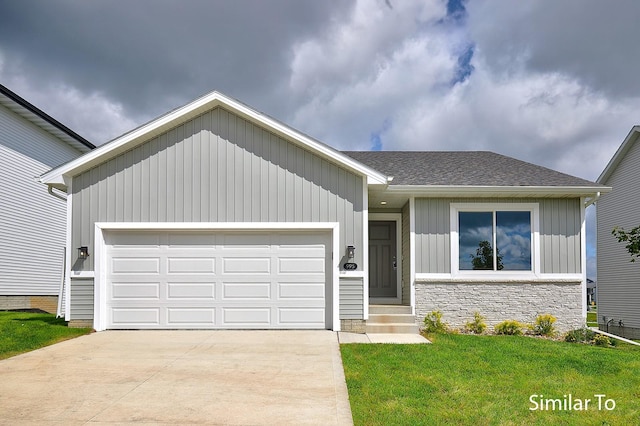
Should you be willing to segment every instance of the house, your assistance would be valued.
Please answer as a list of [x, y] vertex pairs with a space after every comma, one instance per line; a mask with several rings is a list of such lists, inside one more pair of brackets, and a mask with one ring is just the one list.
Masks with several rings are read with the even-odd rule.
[[388, 321], [386, 331], [414, 330], [428, 312], [439, 309], [450, 324], [459, 327], [479, 310], [493, 324], [506, 319], [533, 320], [538, 312], [556, 314], [561, 329], [583, 326], [586, 314], [584, 208], [606, 187], [490, 152], [340, 152], [216, 91], [165, 115], [41, 176], [41, 182], [66, 193], [70, 222], [67, 248], [67, 319], [74, 325], [91, 325], [97, 330], [125, 328], [313, 328], [363, 332], [384, 331], [378, 323]]
[[0, 309], [36, 308], [52, 312], [56, 311], [59, 290], [62, 278], [65, 241], [66, 211], [65, 202], [47, 193], [47, 188], [38, 183], [37, 177], [49, 169], [76, 158], [94, 148], [92, 144], [7, 88], [0, 84]]
[[640, 262], [630, 262], [631, 257], [624, 244], [619, 242], [612, 234], [613, 228], [618, 226], [627, 230], [640, 225], [640, 152], [640, 143], [637, 143], [640, 135], [640, 126], [635, 126], [631, 130], [598, 179], [598, 183], [613, 187], [612, 192], [601, 198], [597, 203], [597, 261], [598, 303], [597, 307], [599, 328], [631, 339], [640, 339]]

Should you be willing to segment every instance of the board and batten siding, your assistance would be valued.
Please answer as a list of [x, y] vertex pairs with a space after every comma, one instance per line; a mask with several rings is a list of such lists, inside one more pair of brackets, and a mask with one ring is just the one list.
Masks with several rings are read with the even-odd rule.
[[640, 262], [630, 262], [631, 256], [625, 247], [626, 243], [619, 243], [611, 233], [614, 227], [619, 226], [627, 230], [640, 225], [640, 148], [640, 144], [636, 140], [606, 182], [600, 182], [611, 187], [613, 191], [602, 196], [596, 204], [597, 212], [597, 289], [598, 321], [603, 325], [602, 316], [615, 320], [610, 324], [615, 327], [619, 320], [623, 320], [624, 328], [615, 331], [628, 337], [640, 338], [640, 330], [636, 330], [631, 336], [629, 328], [640, 328]]
[[46, 186], [37, 182], [35, 178], [54, 167], [78, 157], [81, 153], [64, 142], [0, 104], [0, 198], [0, 296], [45, 295], [58, 295], [63, 267], [66, 223], [66, 205], [64, 201], [49, 195]]
[[509, 203], [539, 203], [541, 272], [553, 274], [569, 273], [574, 274], [581, 273], [581, 248], [580, 243], [581, 221], [581, 200], [577, 198], [573, 199], [556, 199], [550, 198], [532, 199], [452, 199], [421, 198], [415, 200], [416, 227], [415, 231], [416, 253], [416, 273], [450, 273], [450, 253], [450, 203]]
[[[215, 108], [96, 167], [72, 178], [73, 247], [85, 246], [94, 247], [94, 222], [340, 222], [340, 250], [351, 244], [357, 247], [355, 262], [363, 266], [363, 178], [221, 108]], [[92, 256], [81, 262], [73, 252], [73, 270], [90, 272], [94, 268]], [[342, 265], [346, 260], [346, 252], [335, 253]], [[364, 294], [360, 284], [360, 300]]]

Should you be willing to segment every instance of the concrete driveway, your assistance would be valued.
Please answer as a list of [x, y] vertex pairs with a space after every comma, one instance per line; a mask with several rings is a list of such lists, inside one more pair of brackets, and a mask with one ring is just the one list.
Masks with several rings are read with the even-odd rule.
[[87, 424], [114, 423], [267, 425], [294, 424], [353, 424], [336, 333], [328, 331], [106, 331], [78, 338], [5, 360], [0, 361], [0, 424]]

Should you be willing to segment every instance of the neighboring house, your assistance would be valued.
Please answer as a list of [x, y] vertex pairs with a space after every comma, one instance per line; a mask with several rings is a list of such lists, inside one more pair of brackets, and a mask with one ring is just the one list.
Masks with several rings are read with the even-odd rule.
[[596, 282], [590, 279], [587, 279], [587, 306], [596, 305], [597, 301], [597, 287]]
[[0, 309], [35, 308], [55, 312], [62, 278], [65, 240], [66, 214], [65, 202], [47, 193], [47, 188], [38, 183], [37, 178], [45, 171], [78, 157], [94, 148], [92, 144], [5, 87], [0, 84]]
[[640, 143], [636, 143], [640, 136], [640, 126], [635, 126], [631, 130], [598, 179], [599, 183], [613, 187], [612, 192], [601, 198], [597, 203], [597, 259], [598, 303], [597, 307], [599, 328], [629, 338], [640, 339], [640, 262], [630, 262], [631, 256], [625, 247], [625, 243], [619, 243], [612, 234], [613, 227], [619, 226], [627, 230], [640, 225]]
[[[540, 312], [556, 315], [561, 329], [583, 326], [586, 314], [584, 208], [606, 187], [490, 152], [340, 152], [215, 91], [165, 115], [41, 176], [41, 182], [66, 192], [70, 215], [66, 314], [72, 325], [90, 324], [97, 330], [126, 328], [313, 328], [363, 332], [382, 331], [377, 322], [409, 320], [413, 331], [429, 311], [440, 309], [451, 326], [461, 326], [479, 310], [491, 325], [508, 318], [531, 322]], [[377, 313], [380, 304], [399, 306], [396, 316]], [[408, 330], [399, 324], [387, 326], [389, 331]]]

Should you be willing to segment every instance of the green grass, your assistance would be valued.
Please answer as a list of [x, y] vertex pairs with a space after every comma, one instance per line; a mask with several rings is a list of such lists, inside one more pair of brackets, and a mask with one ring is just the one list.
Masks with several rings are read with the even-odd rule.
[[52, 314], [42, 313], [8, 312], [0, 311], [0, 359], [8, 358], [15, 355], [33, 350], [65, 340], [89, 333], [92, 329], [84, 328], [68, 328], [64, 320], [57, 318]]
[[587, 326], [590, 327], [597, 327], [598, 325], [597, 312], [587, 312]]
[[[616, 348], [604, 348], [526, 337], [508, 336], [436, 335], [431, 345], [340, 345], [355, 425], [436, 425], [440, 424], [501, 425], [538, 425], [561, 424], [569, 425], [640, 424], [640, 350], [630, 345], [620, 345]], [[561, 398], [570, 393], [574, 399], [592, 399], [588, 411], [532, 411], [533, 405], [528, 398], [536, 393], [547, 398]], [[597, 394], [604, 394], [617, 402], [613, 411], [597, 410]]]

